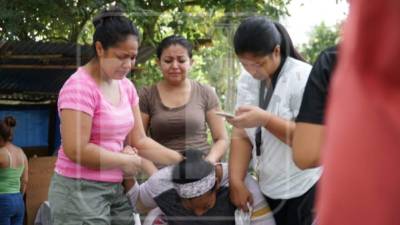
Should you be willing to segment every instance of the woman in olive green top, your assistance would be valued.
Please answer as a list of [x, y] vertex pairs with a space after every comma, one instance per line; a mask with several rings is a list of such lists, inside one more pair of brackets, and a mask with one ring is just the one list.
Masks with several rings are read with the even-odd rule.
[[23, 198], [25, 192], [28, 176], [28, 166], [26, 157], [21, 148], [16, 146], [11, 143], [13, 134], [13, 128], [16, 124], [14, 117], [6, 117], [5, 119], [0, 121], [0, 224], [13, 225], [21, 225], [23, 224], [25, 209]]
[[[224, 124], [223, 118], [215, 114], [216, 111], [220, 111], [220, 107], [218, 97], [214, 89], [207, 85], [189, 79], [189, 73], [193, 62], [192, 57], [192, 45], [188, 40], [180, 36], [172, 35], [162, 40], [157, 49], [157, 63], [164, 78], [155, 85], [139, 90], [140, 106], [144, 127], [152, 138], [161, 144], [170, 148], [180, 151], [187, 149], [198, 149], [202, 151], [206, 154], [206, 159], [212, 162], [218, 162], [223, 156], [228, 144], [227, 135]], [[207, 128], [210, 128], [213, 144], [209, 145], [207, 141]]]

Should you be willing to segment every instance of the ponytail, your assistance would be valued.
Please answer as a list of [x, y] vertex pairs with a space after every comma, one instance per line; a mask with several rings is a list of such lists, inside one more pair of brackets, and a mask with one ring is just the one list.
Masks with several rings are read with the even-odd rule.
[[287, 31], [284, 27], [283, 25], [278, 22], [274, 22], [274, 24], [281, 36], [281, 45], [280, 43], [281, 49], [281, 54], [283, 58], [285, 58], [289, 56], [296, 59], [301, 61], [306, 62], [306, 61], [301, 55], [294, 47], [291, 39], [288, 32]]
[[265, 56], [272, 53], [277, 45], [280, 45], [281, 53], [282, 58], [284, 59], [289, 56], [302, 61], [305, 61], [303, 57], [294, 49], [292, 41], [287, 31], [281, 24], [277, 22], [273, 22], [267, 18], [258, 16], [254, 16], [246, 19], [241, 23], [235, 33], [234, 38], [234, 45], [235, 53], [238, 55], [245, 53], [251, 53], [257, 56]]

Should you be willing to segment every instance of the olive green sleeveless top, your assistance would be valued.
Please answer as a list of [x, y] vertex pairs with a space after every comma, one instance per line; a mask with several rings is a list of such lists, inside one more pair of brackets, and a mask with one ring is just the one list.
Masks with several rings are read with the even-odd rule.
[[20, 191], [21, 181], [21, 176], [23, 172], [24, 168], [24, 165], [21, 166], [17, 168], [12, 168], [12, 165], [11, 154], [7, 151], [10, 164], [9, 168], [0, 168], [0, 194], [4, 194], [19, 193]]

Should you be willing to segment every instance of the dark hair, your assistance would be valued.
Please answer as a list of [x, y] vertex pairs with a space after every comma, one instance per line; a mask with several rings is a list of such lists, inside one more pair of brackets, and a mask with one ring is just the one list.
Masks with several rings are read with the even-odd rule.
[[172, 35], [163, 39], [159, 44], [157, 48], [156, 55], [157, 53], [157, 57], [159, 60], [164, 50], [172, 45], [180, 45], [186, 49], [190, 58], [192, 58], [192, 53], [193, 47], [191, 43], [185, 38], [181, 36], [176, 35]]
[[107, 9], [100, 11], [102, 12], [93, 19], [93, 24], [95, 28], [95, 31], [93, 35], [93, 48], [96, 53], [95, 44], [98, 40], [102, 45], [104, 49], [108, 49], [110, 47], [114, 46], [121, 41], [125, 41], [128, 35], [133, 35], [137, 37], [139, 36], [139, 31], [132, 22], [128, 18], [123, 15], [123, 10], [117, 7], [113, 7], [108, 10]]
[[3, 141], [7, 142], [8, 141], [12, 141], [13, 131], [13, 129], [12, 128], [16, 126], [16, 122], [15, 118], [11, 116], [6, 116], [0, 123], [0, 138], [4, 140]]
[[294, 49], [292, 41], [287, 31], [281, 24], [277, 22], [273, 22], [264, 17], [258, 16], [254, 16], [246, 19], [240, 24], [235, 33], [234, 38], [234, 43], [235, 53], [238, 55], [245, 53], [251, 53], [257, 56], [265, 56], [272, 53], [274, 49], [277, 45], [280, 45], [281, 52], [281, 56], [285, 58], [289, 56], [299, 60], [304, 61], [304, 58]]
[[178, 164], [174, 166], [172, 173], [172, 181], [175, 183], [182, 184], [194, 182], [200, 180], [210, 174], [214, 168], [214, 165], [204, 159], [204, 153], [199, 150], [195, 150], [191, 149], [184, 152], [185, 159]]

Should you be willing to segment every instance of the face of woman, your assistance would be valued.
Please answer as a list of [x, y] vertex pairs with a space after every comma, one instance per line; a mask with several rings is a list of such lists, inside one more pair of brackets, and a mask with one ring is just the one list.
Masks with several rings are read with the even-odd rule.
[[[138, 41], [136, 36], [130, 35], [123, 41], [118, 43], [114, 46], [110, 47], [106, 50], [104, 50], [99, 42], [96, 44], [96, 48], [98, 56], [101, 72], [109, 79], [114, 79], [118, 80], [122, 79], [130, 72], [132, 68], [135, 64], [139, 46]], [[100, 44], [100, 46], [97, 45]]]
[[171, 84], [179, 84], [184, 81], [187, 77], [189, 72], [192, 65], [192, 59], [189, 58], [188, 50], [184, 47], [178, 44], [173, 44], [163, 50], [158, 63], [159, 66], [164, 78], [164, 80]]
[[198, 216], [202, 216], [204, 214], [210, 209], [214, 207], [216, 203], [216, 191], [214, 188], [213, 190], [208, 192], [205, 194], [195, 198], [189, 199], [183, 199], [183, 207], [191, 211], [196, 215]]
[[278, 68], [281, 60], [279, 47], [276, 47], [272, 53], [265, 56], [257, 56], [252, 53], [244, 53], [238, 56], [239, 60], [243, 66], [254, 78], [258, 80], [262, 80], [267, 79], [267, 78], [272, 76]]

